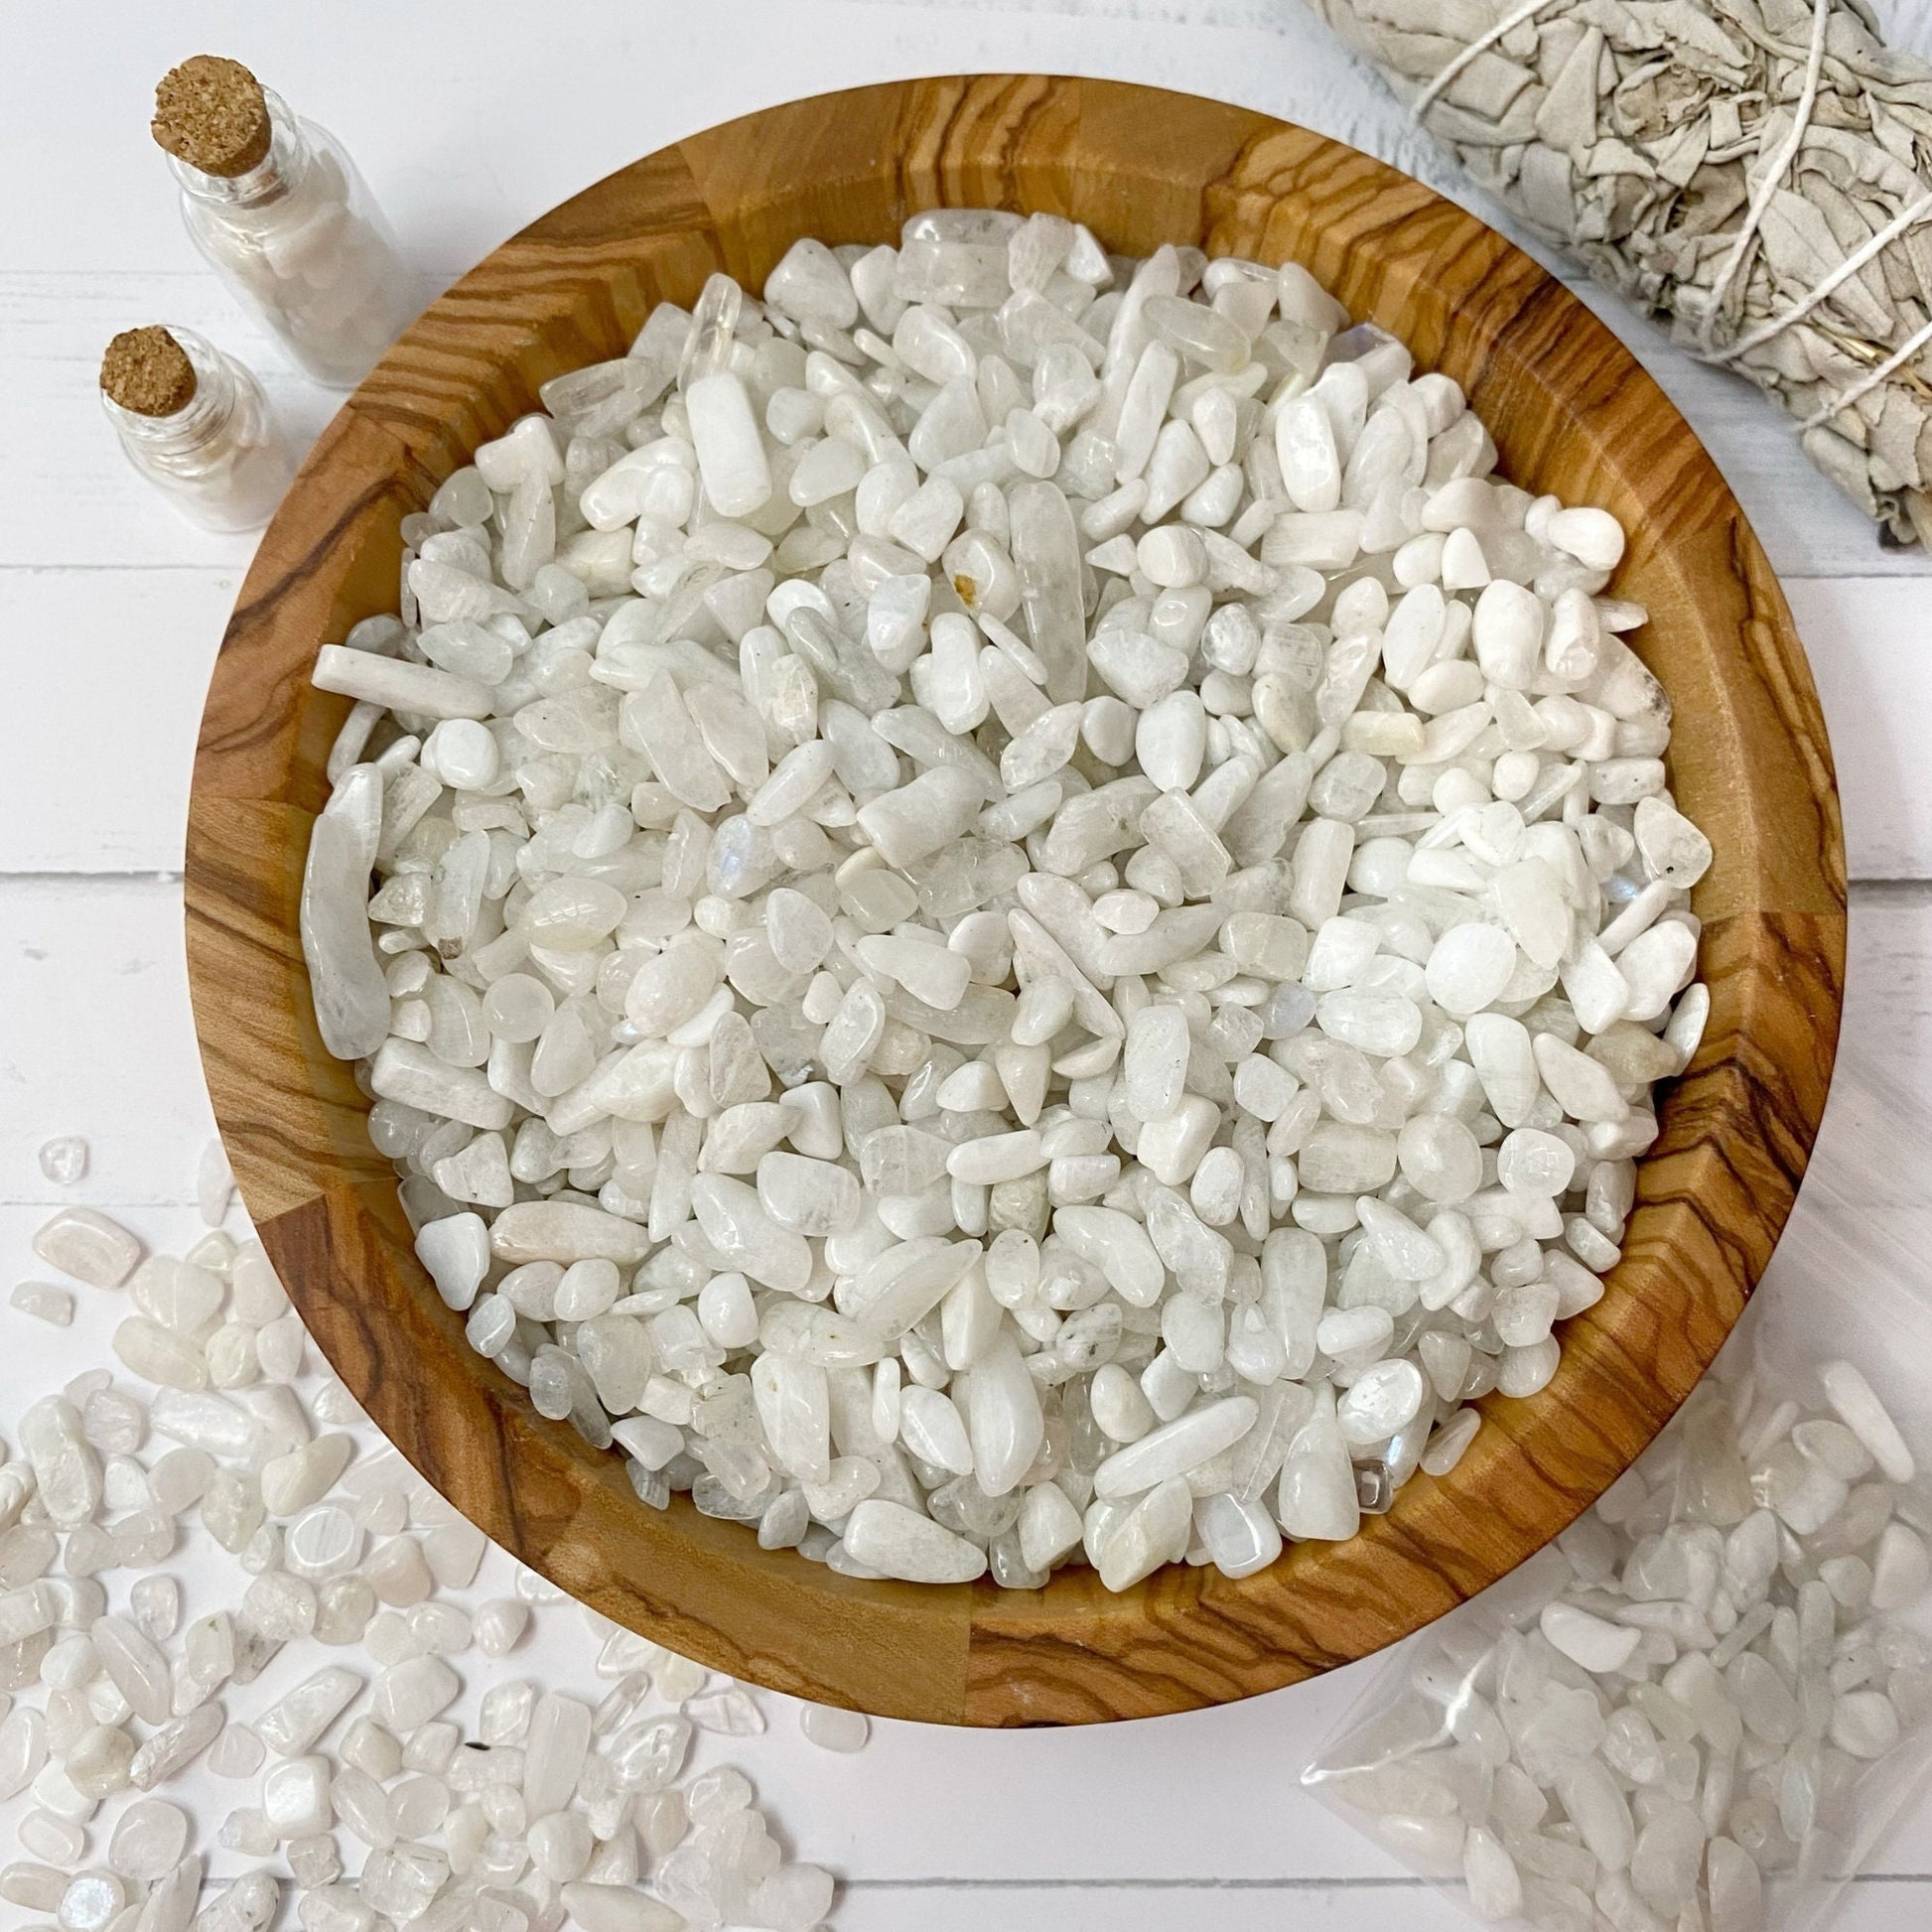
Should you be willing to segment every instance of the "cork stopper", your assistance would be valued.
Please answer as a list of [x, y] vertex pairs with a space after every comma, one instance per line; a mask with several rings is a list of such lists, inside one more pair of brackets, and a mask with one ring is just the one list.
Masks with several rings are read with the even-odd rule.
[[207, 175], [235, 177], [257, 166], [268, 153], [271, 139], [270, 119], [261, 84], [247, 68], [224, 57], [198, 55], [174, 68], [157, 86], [152, 134], [160, 147]]
[[173, 415], [185, 409], [196, 393], [197, 379], [192, 362], [175, 338], [164, 327], [150, 326], [120, 333], [110, 343], [102, 359], [99, 384], [110, 400], [131, 413], [160, 418]]

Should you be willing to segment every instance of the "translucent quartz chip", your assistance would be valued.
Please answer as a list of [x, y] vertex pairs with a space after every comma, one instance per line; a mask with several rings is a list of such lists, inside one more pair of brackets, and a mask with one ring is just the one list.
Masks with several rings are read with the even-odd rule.
[[98, 1458], [86, 1440], [80, 1414], [63, 1397], [47, 1397], [28, 1408], [18, 1424], [18, 1445], [35, 1473], [38, 1497], [56, 1527], [70, 1529], [88, 1521], [101, 1506], [102, 1474]]
[[291, 1840], [285, 1849], [291, 1872], [299, 1886], [306, 1891], [333, 1884], [341, 1875], [343, 1867], [334, 1838], [318, 1834]]
[[1513, 1918], [1523, 1909], [1524, 1889], [1516, 1864], [1499, 1840], [1483, 1827], [1471, 1827], [1464, 1840], [1463, 1872], [1472, 1911], [1485, 1921]]
[[1429, 1475], [1444, 1476], [1453, 1469], [1479, 1431], [1481, 1419], [1478, 1410], [1462, 1409], [1442, 1425], [1431, 1438], [1419, 1464]]
[[738, 376], [728, 371], [701, 376], [685, 393], [686, 412], [706, 492], [720, 514], [731, 518], [759, 510], [771, 492], [771, 477], [748, 395]]
[[140, 1745], [128, 1766], [128, 1782], [145, 1791], [163, 1783], [212, 1744], [223, 1726], [223, 1717], [218, 1705], [205, 1704], [154, 1730]]
[[517, 1742], [527, 1728], [536, 1694], [535, 1686], [525, 1679], [492, 1685], [484, 1694], [480, 1713], [479, 1733], [483, 1743], [493, 1745]]
[[485, 1657], [496, 1658], [509, 1654], [530, 1625], [529, 1606], [511, 1599], [494, 1599], [482, 1605], [476, 1613], [474, 1628], [477, 1647]]
[[70, 1866], [77, 1863], [84, 1854], [86, 1846], [86, 1834], [76, 1825], [47, 1811], [30, 1811], [21, 1821], [17, 1835], [22, 1849], [42, 1861]]
[[1874, 1691], [1849, 1693], [1833, 1702], [1829, 1733], [1834, 1744], [1855, 1758], [1870, 1759], [1882, 1756], [1895, 1745], [1901, 1733], [1896, 1710], [1886, 1697]]
[[113, 1334], [113, 1351], [126, 1366], [145, 1381], [193, 1392], [207, 1387], [208, 1378], [207, 1356], [205, 1348], [190, 1335], [179, 1333], [143, 1315], [133, 1315], [120, 1323]]
[[281, 1544], [291, 1572], [312, 1582], [337, 1577], [362, 1553], [363, 1531], [350, 1512], [334, 1503], [317, 1503], [313, 1509], [306, 1509], [289, 1524]]
[[487, 1541], [483, 1532], [470, 1523], [459, 1520], [437, 1525], [423, 1538], [422, 1549], [427, 1566], [438, 1587], [453, 1589], [467, 1588], [475, 1579], [487, 1547]]
[[88, 1144], [80, 1137], [67, 1136], [53, 1139], [43, 1144], [39, 1152], [39, 1164], [44, 1177], [58, 1184], [70, 1185], [85, 1176], [88, 1159]]
[[429, 1222], [417, 1231], [416, 1250], [448, 1306], [459, 1311], [471, 1307], [491, 1261], [489, 1229], [479, 1214], [464, 1213]]
[[108, 1850], [108, 1863], [121, 1877], [150, 1882], [166, 1876], [180, 1862], [186, 1850], [190, 1826], [188, 1816], [174, 1804], [147, 1798], [126, 1808], [115, 1823]]
[[1758, 1864], [1743, 1848], [1728, 1838], [1715, 1837], [1707, 1849], [1707, 1871], [1712, 1932], [1753, 1932], [1763, 1923], [1762, 1876]]
[[[106, 1798], [125, 1788], [131, 1782], [135, 1745], [127, 1731], [115, 1725], [96, 1725], [82, 1728], [73, 1740], [61, 1769], [64, 1782], [82, 1804]], [[44, 1803], [57, 1804], [61, 1795], [45, 1776], [36, 1782], [36, 1793]]]
[[47, 1761], [48, 1747], [45, 1719], [40, 1711], [27, 1706], [17, 1706], [0, 1724], [0, 1797], [13, 1798], [32, 1782]]
[[831, 1707], [806, 1704], [800, 1708], [800, 1725], [806, 1737], [822, 1748], [836, 1752], [849, 1753], [863, 1748], [870, 1735], [870, 1724], [864, 1714]]
[[59, 1901], [58, 1921], [71, 1932], [104, 1932], [128, 1903], [128, 1887], [116, 1872], [84, 1871], [73, 1876], [67, 1884]]
[[248, 1725], [230, 1723], [222, 1731], [208, 1754], [208, 1769], [216, 1776], [233, 1779], [245, 1779], [254, 1775], [265, 1761], [266, 1751], [258, 1733]]
[[272, 1750], [285, 1757], [307, 1754], [363, 1688], [363, 1680], [352, 1671], [332, 1666], [314, 1674], [290, 1690], [254, 1720], [253, 1730]]
[[1241, 1439], [1255, 1419], [1256, 1407], [1251, 1397], [1235, 1396], [1196, 1410], [1143, 1436], [1106, 1459], [1095, 1472], [1095, 1492], [1104, 1498], [1140, 1495], [1172, 1476], [1182, 1475]]
[[324, 1436], [265, 1463], [260, 1476], [263, 1503], [271, 1516], [288, 1517], [303, 1511], [326, 1495], [346, 1467], [354, 1447], [347, 1435]]
[[1307, 1540], [1339, 1541], [1354, 1534], [1359, 1525], [1360, 1505], [1345, 1439], [1333, 1419], [1316, 1414], [1292, 1440], [1282, 1469], [1276, 1506], [1276, 1515], [1286, 1533]]
[[88, 1635], [103, 1668], [138, 1717], [151, 1725], [163, 1724], [172, 1716], [173, 1692], [168, 1662], [155, 1643], [127, 1618], [109, 1615], [95, 1618]]
[[1385, 1441], [1417, 1416], [1425, 1398], [1426, 1380], [1417, 1365], [1404, 1359], [1377, 1363], [1360, 1376], [1343, 1397], [1336, 1412], [1343, 1438], [1352, 1445], [1363, 1446]]
[[226, 1216], [233, 1189], [233, 1178], [224, 1147], [218, 1139], [209, 1142], [205, 1148], [198, 1168], [197, 1188], [198, 1203], [203, 1221], [209, 1227], [219, 1227]]
[[456, 1673], [441, 1658], [431, 1655], [415, 1657], [389, 1667], [376, 1681], [371, 1707], [376, 1721], [397, 1733], [411, 1732], [447, 1708], [462, 1688]]
[[280, 1839], [308, 1836], [326, 1830], [336, 1817], [330, 1794], [330, 1764], [322, 1756], [299, 1756], [272, 1765], [261, 1782], [261, 1812], [268, 1827]]
[[1427, 964], [1428, 989], [1432, 998], [1454, 1018], [1465, 1018], [1485, 1010], [1502, 994], [1516, 970], [1519, 956], [1515, 940], [1500, 927], [1472, 921], [1453, 927], [1434, 945]]
[[70, 1324], [74, 1310], [74, 1298], [70, 1291], [53, 1284], [25, 1282], [14, 1287], [9, 1299], [13, 1308], [53, 1325], [65, 1327]]

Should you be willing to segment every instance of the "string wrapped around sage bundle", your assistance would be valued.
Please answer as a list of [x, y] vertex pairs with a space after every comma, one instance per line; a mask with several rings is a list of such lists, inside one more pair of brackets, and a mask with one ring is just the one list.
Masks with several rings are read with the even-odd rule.
[[1932, 541], [1932, 65], [1883, 46], [1864, 0], [1309, 0], [1325, 21], [1378, 65], [1419, 121], [1453, 153], [1474, 181], [1707, 360], [1735, 369], [1772, 395], [1797, 424], [1807, 456], [1898, 544]]

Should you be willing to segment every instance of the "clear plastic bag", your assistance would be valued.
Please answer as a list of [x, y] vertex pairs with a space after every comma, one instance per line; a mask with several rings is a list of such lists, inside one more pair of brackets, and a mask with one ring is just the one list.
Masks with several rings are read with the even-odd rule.
[[[1395, 1652], [1302, 1776], [1307, 1789], [1479, 1918], [1577, 1932], [1806, 1932], [1825, 1923], [1843, 1887], [1932, 1769], [1932, 1602], [1925, 1596], [1924, 1548], [1932, 1516], [1932, 1312], [1919, 1268], [1868, 1198], [1847, 1198], [1868, 1164], [1822, 1160], [1757, 1294], [1711, 1374], [1645, 1455], [1555, 1546]], [[1893, 1481], [1839, 1422], [1852, 1382], [1839, 1375], [1837, 1412], [1820, 1381], [1824, 1364], [1851, 1363], [1884, 1407], [1916, 1467], [1909, 1481]], [[1836, 1156], [1866, 1120], [1897, 1132], [1920, 1112], [1881, 1077], [1861, 1073], [1836, 1091], [1826, 1130]], [[1639, 1650], [1621, 1669], [1586, 1671], [1575, 1658], [1607, 1665], [1635, 1627]], [[1751, 1579], [1769, 1546], [1768, 1614], [1752, 1601]], [[1864, 1604], [1875, 1563], [1882, 1597], [1912, 1597], [1880, 1612]], [[1776, 1531], [1756, 1522], [1775, 1499]]]

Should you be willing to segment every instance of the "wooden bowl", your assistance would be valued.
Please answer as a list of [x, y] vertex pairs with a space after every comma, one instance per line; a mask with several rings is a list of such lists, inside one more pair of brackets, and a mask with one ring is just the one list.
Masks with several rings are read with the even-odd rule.
[[[1480, 1590], [1549, 1541], [1628, 1464], [1691, 1389], [1739, 1313], [1789, 1211], [1826, 1095], [1840, 1011], [1846, 911], [1840, 820], [1825, 727], [1785, 603], [1740, 509], [1688, 427], [1616, 341], [1525, 255], [1448, 201], [1359, 153], [1250, 112], [1142, 86], [1001, 74], [879, 85], [777, 107], [693, 137], [614, 174], [514, 236], [426, 311], [344, 407], [308, 461], [263, 542], [226, 632], [203, 722], [187, 843], [188, 948], [198, 1028], [216, 1114], [258, 1231], [321, 1348], [387, 1435], [449, 1499], [513, 1553], [607, 1614], [704, 1663], [791, 1694], [893, 1717], [977, 1725], [1084, 1722], [1171, 1713], [1267, 1691], [1376, 1651]], [[1621, 1260], [1598, 1307], [1568, 1324], [1557, 1381], [1532, 1401], [1487, 1400], [1476, 1445], [1447, 1480], [1418, 1477], [1347, 1545], [1306, 1545], [1245, 1582], [1174, 1567], [1116, 1596], [1080, 1568], [1030, 1593], [847, 1580], [675, 1502], [664, 1514], [638, 1505], [616, 1456], [592, 1451], [471, 1349], [415, 1260], [389, 1167], [368, 1145], [364, 1098], [317, 1037], [297, 934], [297, 896], [310, 822], [325, 798], [324, 759], [345, 705], [308, 685], [317, 645], [396, 603], [400, 517], [522, 411], [549, 376], [621, 351], [656, 300], [690, 301], [720, 267], [755, 289], [794, 237], [887, 241], [909, 211], [942, 203], [1056, 210], [1086, 221], [1111, 248], [1140, 255], [1169, 240], [1272, 262], [1299, 258], [1360, 318], [1373, 318], [1465, 386], [1517, 483], [1612, 508], [1632, 535], [1617, 587], [1653, 614], [1636, 643], [1676, 700], [1673, 785], [1719, 855], [1696, 894], [1713, 1014], [1695, 1064], [1668, 1095]]]

